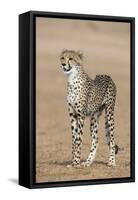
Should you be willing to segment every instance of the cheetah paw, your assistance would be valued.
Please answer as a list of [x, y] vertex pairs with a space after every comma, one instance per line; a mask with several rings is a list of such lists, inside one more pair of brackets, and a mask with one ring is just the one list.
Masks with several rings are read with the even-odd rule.
[[68, 167], [66, 168], [78, 168], [82, 165], [78, 164], [72, 165], [74, 164], [70, 164], [66, 166]]
[[86, 161], [87, 162], [83, 162], [80, 164], [84, 167], [88, 167], [92, 164], [90, 163]]
[[66, 168], [70, 168], [74, 167], [70, 164], [66, 166], [68, 167]]
[[114, 167], [112, 168], [116, 167], [116, 166], [115, 162], [111, 163], [113, 162], [108, 162], [107, 165], [109, 167]]

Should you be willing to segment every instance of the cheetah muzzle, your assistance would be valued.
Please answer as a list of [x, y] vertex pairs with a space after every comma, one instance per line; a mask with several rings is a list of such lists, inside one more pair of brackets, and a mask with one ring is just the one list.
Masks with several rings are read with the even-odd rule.
[[[98, 145], [98, 132], [99, 118], [104, 109], [105, 115], [105, 132], [107, 143], [109, 147], [109, 159], [108, 166], [116, 166], [115, 159], [115, 154], [117, 154], [119, 147], [115, 144], [114, 133], [114, 112], [116, 96], [116, 86], [110, 76], [106, 75], [97, 75], [93, 81], [84, 70], [83, 67], [83, 57], [82, 53], [78, 51], [68, 50], [64, 50], [61, 54], [60, 59], [61, 63], [61, 67], [64, 72], [68, 78], [67, 95], [68, 109], [70, 118], [72, 134], [72, 166], [77, 167], [81, 165], [86, 166], [90, 166], [93, 162], [95, 158]], [[82, 140], [84, 121], [87, 115], [90, 119], [91, 148], [90, 152], [86, 161], [81, 164], [80, 159], [81, 152]]]

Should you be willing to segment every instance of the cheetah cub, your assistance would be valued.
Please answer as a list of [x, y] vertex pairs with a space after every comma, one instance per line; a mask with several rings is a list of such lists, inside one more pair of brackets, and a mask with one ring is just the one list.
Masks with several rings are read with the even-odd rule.
[[106, 75], [97, 75], [93, 81], [84, 70], [82, 62], [83, 61], [83, 57], [82, 53], [78, 51], [68, 50], [64, 50], [61, 54], [60, 59], [61, 63], [61, 67], [64, 73], [66, 74], [68, 78], [67, 93], [67, 97], [68, 107], [71, 125], [72, 133], [72, 166], [76, 167], [80, 166], [80, 158], [82, 141], [83, 129], [85, 117], [90, 116], [90, 127], [91, 143], [91, 147], [89, 155], [86, 161], [81, 164], [84, 166], [90, 166], [93, 162], [95, 158], [98, 144], [98, 131], [99, 117], [104, 109], [105, 111], [105, 133], [107, 141], [109, 148], [109, 159], [108, 166], [116, 166], [115, 159], [115, 155], [118, 151], [118, 147], [115, 143], [114, 138], [114, 111], [116, 95], [116, 87], [113, 81], [110, 76]]

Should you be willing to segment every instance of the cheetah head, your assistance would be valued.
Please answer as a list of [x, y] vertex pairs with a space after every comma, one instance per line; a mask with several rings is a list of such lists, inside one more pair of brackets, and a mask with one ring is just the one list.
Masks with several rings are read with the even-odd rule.
[[61, 66], [61, 67], [63, 70], [65, 74], [69, 74], [73, 71], [75, 70], [79, 70], [80, 67], [81, 69], [82, 64], [82, 60], [83, 56], [81, 52], [79, 51], [67, 50], [63, 50], [60, 56]]

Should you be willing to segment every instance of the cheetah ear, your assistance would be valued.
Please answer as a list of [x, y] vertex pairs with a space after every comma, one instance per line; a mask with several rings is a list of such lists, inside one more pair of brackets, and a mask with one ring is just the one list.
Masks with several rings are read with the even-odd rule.
[[81, 60], [82, 58], [83, 60], [83, 52], [79, 50], [78, 52], [77, 50], [77, 53]]
[[67, 51], [68, 50], [64, 48], [63, 50], [62, 48], [62, 53], [63, 53]]

